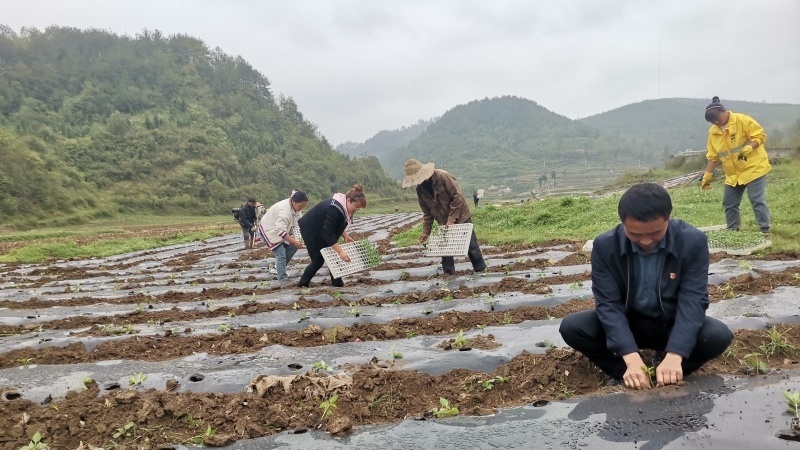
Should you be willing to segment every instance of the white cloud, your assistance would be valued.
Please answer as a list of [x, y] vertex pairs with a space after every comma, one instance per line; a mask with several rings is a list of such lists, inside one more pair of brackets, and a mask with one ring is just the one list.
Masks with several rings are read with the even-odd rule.
[[667, 2], [572, 0], [568, 2], [451, 0], [369, 0], [305, 1], [141, 0], [137, 2], [98, 0], [67, 1], [31, 0], [0, 0], [1, 22], [16, 29], [28, 25], [44, 28], [49, 25], [104, 28], [122, 34], [134, 34], [144, 29], [193, 35], [226, 52], [241, 55], [271, 80], [275, 92], [293, 96], [307, 119], [315, 122], [332, 143], [366, 139], [379, 130], [395, 128], [444, 113], [448, 108], [476, 99], [507, 94], [529, 98], [558, 113], [575, 119], [654, 97], [708, 97], [715, 95], [730, 99], [800, 103], [800, 52], [796, 51], [800, 36], [800, 2], [789, 0], [758, 2], [739, 0], [675, 0]]

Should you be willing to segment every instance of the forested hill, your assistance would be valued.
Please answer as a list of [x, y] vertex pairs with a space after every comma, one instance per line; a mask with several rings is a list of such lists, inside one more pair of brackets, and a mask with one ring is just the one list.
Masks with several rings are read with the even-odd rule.
[[[580, 120], [585, 123], [613, 135], [619, 134], [639, 145], [647, 146], [657, 150], [667, 148], [672, 152], [685, 149], [705, 149], [709, 125], [704, 119], [705, 108], [710, 101], [709, 99], [668, 98], [668, 99], [649, 100], [628, 105]], [[728, 101], [723, 98], [722, 103], [727, 109], [752, 116], [764, 127], [768, 137], [767, 147], [786, 147], [792, 145], [791, 136], [800, 123], [800, 105], [738, 101]]]
[[552, 112], [532, 101], [516, 97], [507, 96], [476, 101], [454, 107], [433, 123], [417, 138], [404, 147], [379, 158], [385, 169], [391, 174], [400, 177], [404, 160], [411, 157], [434, 162], [441, 167], [457, 175], [465, 190], [471, 186], [508, 185], [518, 184], [530, 190], [531, 182], [515, 183], [520, 177], [536, 179], [542, 172], [548, 173], [553, 168], [561, 169], [574, 164], [589, 165], [615, 167], [626, 164], [637, 164], [640, 157], [660, 161], [664, 155], [653, 155], [632, 147], [623, 139], [617, 136], [605, 135], [595, 128]]
[[267, 203], [286, 197], [292, 188], [303, 189], [316, 200], [361, 181], [368, 193], [392, 196], [401, 193], [396, 182], [386, 175], [375, 157], [354, 158], [337, 153], [304, 116], [291, 98], [274, 98], [268, 79], [240, 57], [230, 56], [188, 35], [165, 36], [157, 32], [145, 32], [135, 37], [119, 36], [106, 31], [51, 27], [43, 31], [25, 28], [20, 34], [0, 25], [0, 222], [38, 221], [51, 215], [82, 219], [125, 212], [221, 214], [250, 194]]
[[418, 137], [435, 120], [420, 120], [416, 124], [404, 127], [394, 130], [382, 130], [367, 140], [363, 143], [358, 143], [350, 141], [340, 144], [335, 149], [342, 153], [354, 156], [372, 155], [381, 158], [387, 154], [407, 144]]

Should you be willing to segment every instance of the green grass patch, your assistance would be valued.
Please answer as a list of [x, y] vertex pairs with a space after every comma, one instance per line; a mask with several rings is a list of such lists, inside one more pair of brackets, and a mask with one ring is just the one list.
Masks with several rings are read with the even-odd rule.
[[[482, 206], [472, 215], [479, 241], [491, 244], [516, 243], [539, 243], [557, 239], [589, 240], [618, 224], [617, 205], [621, 194], [617, 193], [604, 197], [594, 198], [584, 197], [570, 197], [550, 198], [537, 202], [499, 206], [493, 205]], [[800, 251], [800, 183], [796, 175], [800, 170], [800, 161], [791, 161], [776, 165], [769, 175], [767, 200], [772, 216], [772, 246], [765, 252], [790, 251]], [[670, 190], [674, 207], [673, 216], [699, 227], [725, 224], [725, 218], [722, 206], [723, 182], [720, 178], [712, 184], [712, 189], [703, 192], [697, 184]], [[743, 231], [759, 231], [746, 195], [741, 206]], [[421, 225], [393, 237], [400, 247], [415, 244], [421, 232]]]
[[205, 239], [220, 234], [219, 231], [208, 230], [174, 235], [163, 237], [146, 237], [126, 239], [114, 239], [100, 240], [83, 245], [79, 245], [75, 242], [59, 242], [31, 244], [21, 248], [12, 249], [9, 253], [0, 256], [0, 262], [16, 262], [33, 263], [53, 259], [60, 259], [102, 257], [189, 242]]

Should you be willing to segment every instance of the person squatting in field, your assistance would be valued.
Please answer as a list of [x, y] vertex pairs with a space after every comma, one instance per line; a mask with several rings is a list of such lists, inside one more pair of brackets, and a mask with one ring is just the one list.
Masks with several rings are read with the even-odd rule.
[[563, 319], [559, 331], [567, 344], [584, 355], [615, 380], [622, 381], [629, 388], [646, 389], [651, 387], [651, 381], [639, 350], [645, 348], [666, 353], [655, 371], [657, 385], [675, 385], [710, 360], [720, 355], [731, 343], [732, 333], [723, 322], [707, 316], [709, 255], [706, 235], [685, 222], [671, 218], [672, 203], [668, 192], [658, 184], [645, 183], [632, 186], [619, 198], [618, 213], [621, 223], [594, 240], [591, 258], [592, 289], [595, 299], [595, 309], [571, 314]]

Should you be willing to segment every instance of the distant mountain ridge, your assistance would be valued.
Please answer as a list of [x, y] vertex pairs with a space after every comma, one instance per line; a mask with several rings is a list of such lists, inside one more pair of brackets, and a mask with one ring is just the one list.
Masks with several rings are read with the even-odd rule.
[[388, 153], [406, 145], [416, 138], [428, 128], [436, 119], [420, 120], [416, 124], [393, 130], [384, 130], [380, 131], [372, 137], [368, 139], [363, 143], [358, 143], [350, 141], [340, 144], [336, 148], [337, 151], [352, 156], [375, 156], [379, 158]]
[[[702, 150], [706, 148], [707, 132], [710, 125], [704, 119], [705, 108], [711, 99], [667, 98], [655, 100], [646, 100], [580, 119], [580, 121], [610, 134], [619, 134], [626, 138], [655, 149], [667, 147], [673, 153], [679, 150], [688, 149]], [[767, 147], [788, 145], [783, 138], [785, 130], [800, 119], [800, 105], [727, 100], [721, 99], [722, 104], [729, 110], [753, 116], [764, 128], [768, 136]]]

